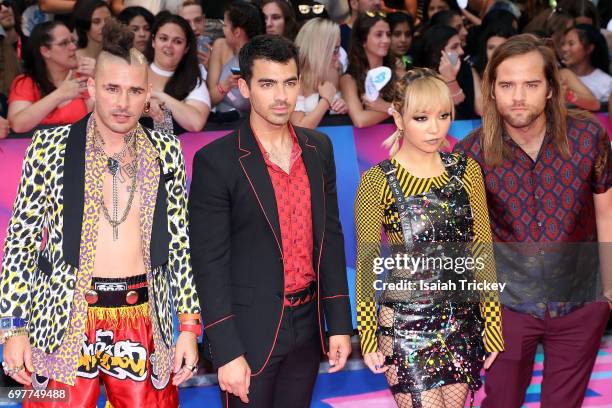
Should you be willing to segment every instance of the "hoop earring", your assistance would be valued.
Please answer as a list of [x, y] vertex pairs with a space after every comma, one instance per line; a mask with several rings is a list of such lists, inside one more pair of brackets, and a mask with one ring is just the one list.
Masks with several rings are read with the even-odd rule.
[[147, 114], [150, 112], [150, 106], [151, 108], [150, 101], [146, 101], [144, 106], [143, 111], [146, 115]]

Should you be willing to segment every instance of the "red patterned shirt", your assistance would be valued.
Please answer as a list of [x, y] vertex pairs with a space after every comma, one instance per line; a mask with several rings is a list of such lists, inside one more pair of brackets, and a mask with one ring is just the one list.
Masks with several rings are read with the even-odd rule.
[[293, 128], [289, 125], [290, 133], [293, 141], [289, 174], [271, 161], [268, 154], [256, 137], [257, 142], [264, 158], [274, 189], [280, 226], [284, 265], [285, 293], [291, 293], [307, 288], [310, 283], [316, 279], [313, 267], [313, 238], [310, 185], [306, 169], [301, 156], [302, 152]]
[[[504, 135], [504, 142], [511, 155], [510, 161], [506, 158], [500, 166], [492, 167], [486, 165], [480, 142], [481, 129], [457, 144], [456, 149], [464, 151], [480, 163], [484, 176], [493, 237], [495, 242], [508, 244], [496, 244], [495, 253], [499, 279], [507, 281], [508, 285], [502, 294], [502, 303], [542, 319], [547, 311], [553, 317], [565, 315], [585, 301], [589, 301], [589, 296], [575, 295], [583, 283], [593, 278], [588, 274], [597, 269], [597, 246], [589, 243], [597, 243], [596, 221], [593, 194], [602, 194], [612, 187], [612, 157], [608, 135], [596, 119], [579, 119], [567, 116], [567, 129], [570, 157], [565, 159], [555, 147], [549, 125], [536, 161], [532, 160], [508, 135]], [[517, 249], [521, 256], [516, 256]]]

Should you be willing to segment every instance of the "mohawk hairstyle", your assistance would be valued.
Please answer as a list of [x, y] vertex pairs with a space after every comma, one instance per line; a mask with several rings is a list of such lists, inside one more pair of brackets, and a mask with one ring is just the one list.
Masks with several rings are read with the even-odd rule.
[[127, 26], [121, 23], [114, 18], [107, 20], [102, 31], [102, 51], [123, 59], [130, 64], [132, 60], [132, 55], [131, 51], [133, 47], [134, 35]]

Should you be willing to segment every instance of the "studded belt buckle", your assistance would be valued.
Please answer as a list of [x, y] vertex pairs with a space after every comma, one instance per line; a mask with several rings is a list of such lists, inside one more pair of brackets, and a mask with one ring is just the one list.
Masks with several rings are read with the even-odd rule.
[[139, 298], [138, 292], [134, 291], [135, 290], [131, 290], [127, 292], [126, 297], [126, 303], [130, 305], [136, 304]]
[[94, 290], [92, 289], [90, 289], [86, 291], [85, 295], [85, 299], [87, 302], [87, 303], [91, 305], [97, 303], [99, 296], [98, 298], [98, 293]]

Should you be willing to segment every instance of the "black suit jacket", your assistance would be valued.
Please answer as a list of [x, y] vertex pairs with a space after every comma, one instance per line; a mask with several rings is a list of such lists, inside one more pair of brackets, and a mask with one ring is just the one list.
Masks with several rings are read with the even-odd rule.
[[[196, 284], [203, 308], [206, 353], [216, 369], [244, 353], [254, 375], [263, 370], [275, 344], [284, 308], [284, 275], [282, 246], [277, 206], [271, 179], [247, 117], [240, 129], [207, 145], [195, 154], [189, 202], [191, 251]], [[302, 150], [302, 156], [310, 181], [313, 234], [313, 265], [317, 278], [319, 295], [317, 299], [320, 340], [325, 350], [324, 330], [326, 322], [329, 335], [353, 334], [350, 311], [344, 249], [337, 200], [335, 167], [332, 145], [328, 137], [322, 133], [296, 127], [295, 132]]]

